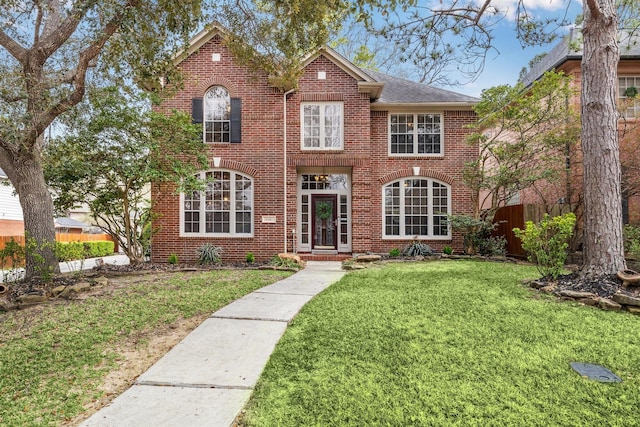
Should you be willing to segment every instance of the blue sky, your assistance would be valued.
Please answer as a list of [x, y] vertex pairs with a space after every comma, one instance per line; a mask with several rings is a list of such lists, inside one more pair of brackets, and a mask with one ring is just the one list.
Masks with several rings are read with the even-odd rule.
[[[528, 47], [523, 49], [516, 37], [513, 15], [518, 0], [493, 0], [507, 13], [507, 17], [497, 25], [494, 31], [496, 51], [489, 52], [483, 71], [475, 81], [466, 85], [452, 88], [451, 90], [479, 97], [483, 88], [484, 89], [501, 84], [516, 84], [521, 68], [528, 65], [529, 61], [538, 54], [549, 51], [559, 40], [555, 40], [552, 44], [540, 47]], [[525, 0], [528, 12], [542, 18], [552, 17], [561, 18], [569, 5], [567, 20], [573, 22], [576, 16], [582, 12], [582, 3], [578, 0]], [[560, 29], [559, 34], [565, 35], [568, 31], [568, 27]]]

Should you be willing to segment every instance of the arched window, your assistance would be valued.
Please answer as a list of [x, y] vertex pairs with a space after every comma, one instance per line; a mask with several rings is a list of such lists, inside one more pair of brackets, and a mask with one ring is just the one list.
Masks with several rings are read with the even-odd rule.
[[228, 92], [223, 86], [213, 86], [207, 90], [203, 99], [204, 117], [204, 138], [206, 143], [225, 142], [230, 142], [230, 128], [231, 100]]
[[182, 230], [184, 235], [200, 236], [211, 235], [240, 236], [245, 237], [253, 234], [253, 178], [233, 171], [221, 170], [215, 170], [198, 173], [198, 178], [209, 182], [205, 190], [182, 195]]
[[410, 238], [415, 236], [433, 238], [450, 238], [450, 232], [447, 223], [447, 216], [450, 212], [451, 198], [451, 190], [449, 185], [435, 180], [419, 177], [413, 177], [397, 180], [388, 184], [383, 187], [383, 236], [390, 238]]

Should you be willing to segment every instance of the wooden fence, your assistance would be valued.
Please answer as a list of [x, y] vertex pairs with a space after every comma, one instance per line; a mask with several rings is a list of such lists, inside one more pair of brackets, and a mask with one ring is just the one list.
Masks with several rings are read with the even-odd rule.
[[538, 222], [542, 217], [544, 212], [539, 206], [533, 205], [515, 205], [502, 207], [496, 211], [493, 221], [496, 226], [491, 235], [505, 237], [507, 243], [506, 247], [506, 251], [509, 256], [525, 258], [525, 252], [522, 248], [520, 239], [517, 238], [512, 230], [516, 228], [524, 229], [525, 225], [525, 221], [529, 221]]
[[[100, 241], [113, 241], [112, 237], [107, 234], [87, 234], [65, 233], [56, 233], [56, 241], [68, 243], [71, 242]], [[23, 247], [25, 243], [25, 238], [23, 234], [19, 236], [0, 236], [0, 250], [4, 249], [7, 242], [9, 242], [13, 239]], [[114, 241], [114, 251], [118, 253], [118, 243]]]

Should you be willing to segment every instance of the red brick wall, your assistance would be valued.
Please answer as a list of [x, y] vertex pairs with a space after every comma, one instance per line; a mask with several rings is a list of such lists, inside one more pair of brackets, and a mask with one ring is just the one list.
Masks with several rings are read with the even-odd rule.
[[[352, 196], [352, 249], [354, 253], [369, 252], [386, 252], [393, 247], [401, 247], [403, 242], [382, 240], [381, 195], [384, 177], [399, 172], [412, 176], [412, 166], [421, 166], [421, 175], [439, 179], [452, 185], [452, 213], [472, 213], [470, 193], [460, 185], [462, 165], [473, 158], [477, 149], [464, 144], [464, 136], [469, 132], [463, 127], [476, 118], [470, 111], [444, 111], [445, 141], [445, 157], [436, 159], [414, 158], [388, 158], [387, 153], [387, 112], [371, 112], [369, 94], [359, 93], [357, 80], [322, 55], [308, 65], [300, 79], [298, 88], [287, 97], [287, 165], [286, 169], [287, 193], [287, 250], [292, 251], [292, 229], [298, 229], [296, 215], [298, 170], [310, 167], [344, 167], [351, 170]], [[155, 185], [152, 190], [155, 211], [158, 215], [153, 226], [159, 230], [153, 239], [152, 258], [153, 262], [166, 262], [170, 254], [176, 253], [180, 261], [193, 261], [196, 257], [196, 249], [206, 241], [224, 247], [223, 260], [244, 260], [247, 252], [253, 252], [259, 261], [284, 250], [284, 152], [283, 93], [269, 86], [266, 75], [254, 75], [232, 61], [229, 52], [216, 37], [180, 64], [186, 75], [185, 86], [174, 98], [164, 103], [162, 110], [178, 109], [190, 111], [192, 98], [203, 96], [205, 91], [213, 85], [224, 85], [232, 97], [242, 98], [242, 144], [210, 144], [206, 146], [208, 158], [221, 157], [221, 168], [237, 170], [254, 178], [254, 238], [196, 238], [179, 236], [179, 197], [171, 187]], [[300, 103], [305, 101], [342, 101], [344, 106], [344, 150], [334, 152], [301, 150], [300, 133]], [[455, 235], [453, 241], [427, 242], [439, 250], [445, 243], [462, 250], [461, 238]], [[262, 215], [276, 215], [276, 224], [262, 224]], [[221, 53], [221, 62], [211, 62], [212, 53]], [[326, 73], [326, 80], [318, 80], [318, 70]]]

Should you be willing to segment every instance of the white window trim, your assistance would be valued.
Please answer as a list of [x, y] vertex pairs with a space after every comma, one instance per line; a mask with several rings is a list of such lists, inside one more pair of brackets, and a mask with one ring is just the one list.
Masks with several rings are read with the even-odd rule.
[[[618, 89], [618, 100], [621, 102], [629, 98], [625, 95], [620, 93], [621, 91], [621, 86], [620, 84], [622, 79], [634, 79], [639, 83], [635, 87], [640, 91], [640, 75], [636, 74], [632, 75], [618, 75], [617, 81]], [[635, 111], [633, 112], [637, 112], [636, 115], [626, 115], [628, 109], [620, 109], [620, 118], [627, 120], [632, 120], [640, 118], [640, 107], [636, 104], [640, 102], [640, 94], [635, 98], [636, 106], [632, 106], [629, 108]]]
[[227, 93], [227, 99], [230, 105], [231, 96], [227, 88], [223, 86], [219, 85], [215, 85], [208, 88], [202, 98], [202, 134], [203, 142], [207, 145], [214, 145], [219, 144], [226, 145], [230, 144], [230, 140], [225, 142], [226, 141], [215, 141], [207, 142], [206, 138], [207, 134], [206, 127], [207, 129], [207, 123], [225, 122], [229, 122], [229, 140], [231, 137], [231, 122], [229, 116], [229, 120], [221, 120], [207, 121], [206, 94], [211, 90], [217, 87], [224, 89]]
[[[451, 214], [452, 204], [452, 187], [448, 183], [434, 179], [422, 176], [408, 176], [385, 183], [381, 188], [382, 201], [381, 206], [382, 240], [405, 240], [409, 239], [437, 241], [447, 241], [452, 239], [450, 226], [448, 226], [447, 234], [443, 236], [434, 236], [433, 233], [433, 196], [433, 182], [443, 185], [447, 188], [447, 203], [449, 214]], [[400, 181], [402, 189], [402, 181], [416, 179], [429, 181], [428, 194], [429, 205], [427, 214], [430, 219], [429, 224], [429, 235], [408, 235], [400, 234], [399, 236], [386, 234], [385, 219], [386, 214], [385, 211], [385, 188], [390, 185]], [[399, 225], [401, 233], [404, 233], [405, 221], [404, 203], [402, 200], [401, 204], [400, 221]]]
[[[394, 111], [388, 113], [388, 122], [387, 126], [388, 142], [387, 144], [389, 157], [417, 157], [421, 158], [425, 157], [440, 158], [444, 158], [445, 148], [445, 140], [444, 136], [445, 134], [444, 111], [410, 112]], [[440, 115], [440, 141], [441, 153], [392, 153], [391, 142], [391, 115], [413, 115], [415, 124], [417, 121], [417, 115]], [[414, 151], [416, 148], [418, 143], [417, 132], [417, 127], [414, 125]]]
[[[344, 113], [344, 102], [301, 102], [300, 107], [300, 146], [302, 151], [339, 151], [344, 150], [344, 124], [345, 120]], [[332, 105], [336, 105], [340, 107], [340, 116], [341, 120], [340, 127], [340, 147], [326, 147], [322, 145], [319, 147], [305, 147], [304, 142], [304, 107], [308, 105], [316, 105], [321, 106]], [[324, 145], [324, 126], [320, 126], [320, 143]], [[323, 122], [324, 114], [324, 109], [321, 108], [321, 123]]]
[[[180, 223], [179, 232], [179, 237], [187, 237], [200, 238], [204, 237], [213, 238], [249, 238], [254, 237], [255, 229], [255, 205], [254, 201], [255, 193], [255, 179], [251, 176], [242, 173], [238, 171], [227, 169], [208, 169], [198, 173], [203, 180], [208, 172], [228, 172], [232, 174], [238, 174], [251, 179], [252, 184], [251, 199], [251, 204], [252, 208], [251, 215], [251, 233], [235, 233], [235, 179], [232, 183], [230, 206], [234, 206], [230, 213], [230, 230], [234, 230], [229, 233], [209, 233], [202, 231], [197, 233], [189, 232], [185, 232], [184, 222], [185, 218], [184, 204], [185, 200], [185, 192], [180, 193], [180, 202], [179, 219]], [[200, 208], [200, 230], [206, 230], [205, 219], [205, 203], [201, 201]], [[202, 198], [202, 192], [207, 190], [200, 191]]]

